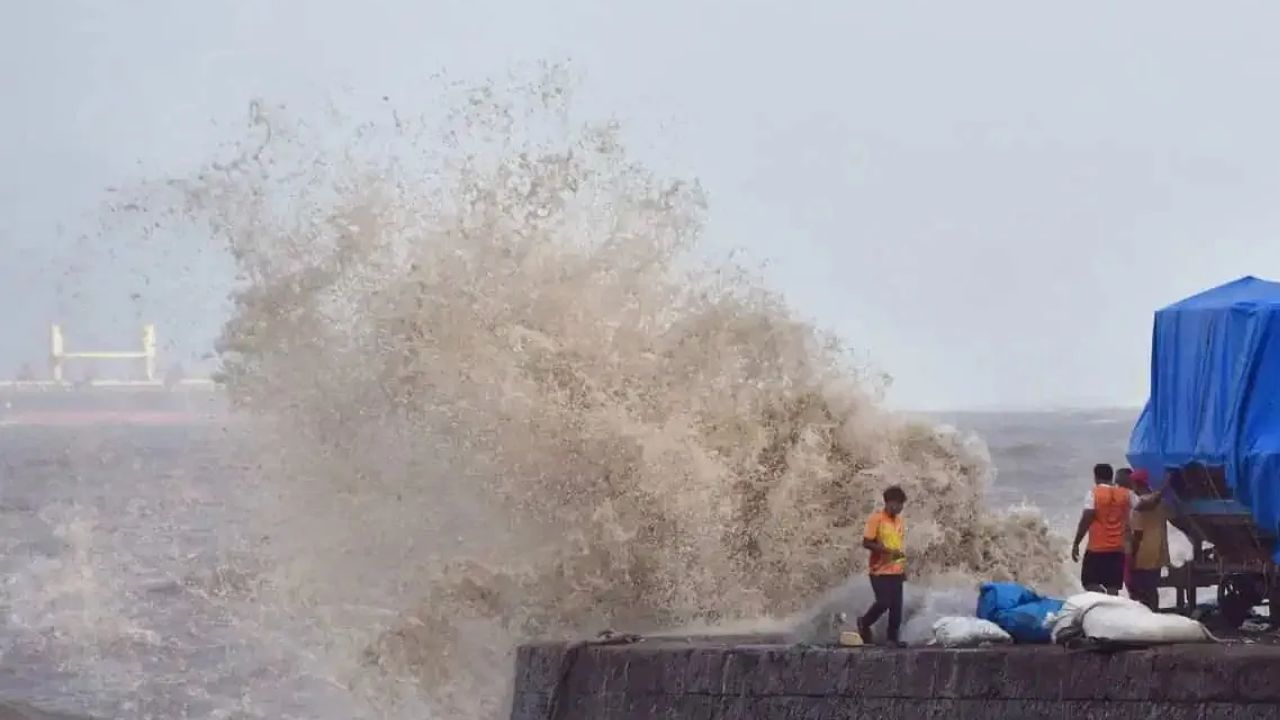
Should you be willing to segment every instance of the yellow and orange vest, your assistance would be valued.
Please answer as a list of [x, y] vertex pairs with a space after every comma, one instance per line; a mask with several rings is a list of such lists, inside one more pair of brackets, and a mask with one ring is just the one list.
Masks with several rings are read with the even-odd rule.
[[[882, 510], [872, 514], [868, 520], [863, 537], [868, 540], [878, 540], [886, 550], [902, 550], [904, 546], [905, 525], [901, 514], [892, 518]], [[871, 555], [869, 569], [871, 575], [900, 575], [905, 573], [905, 563], [903, 559], [891, 560], [885, 554], [873, 551]]]

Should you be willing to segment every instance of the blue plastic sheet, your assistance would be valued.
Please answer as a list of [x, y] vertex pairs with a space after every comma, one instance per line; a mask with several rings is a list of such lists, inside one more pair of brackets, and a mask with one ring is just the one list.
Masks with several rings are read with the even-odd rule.
[[1051, 614], [1059, 612], [1064, 604], [1062, 600], [1042, 597], [1027, 587], [1014, 583], [983, 583], [980, 588], [976, 615], [981, 619], [991, 621], [1011, 635], [1016, 643], [1048, 643], [1051, 639], [1051, 630], [1045, 626], [1045, 619]]
[[[1163, 487], [1166, 468], [1180, 467], [1192, 462], [1223, 466], [1235, 500], [1247, 507], [1261, 532], [1274, 535], [1280, 527], [1280, 283], [1246, 277], [1170, 305], [1155, 314], [1152, 349], [1150, 398], [1132, 433], [1128, 456], [1131, 466], [1149, 471], [1154, 487]], [[1280, 562], [1280, 546], [1275, 557]]]
[[978, 599], [976, 616], [981, 619], [992, 621], [996, 612], [1008, 610], [1020, 605], [1037, 600], [1039, 596], [1033, 591], [1026, 587], [1019, 584], [1006, 582], [990, 582], [981, 584]]

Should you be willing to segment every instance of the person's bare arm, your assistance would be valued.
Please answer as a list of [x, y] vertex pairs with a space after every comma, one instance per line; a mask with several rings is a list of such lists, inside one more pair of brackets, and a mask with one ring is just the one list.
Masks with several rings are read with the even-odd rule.
[[1163, 491], [1157, 491], [1140, 497], [1135, 507], [1137, 511], [1145, 511], [1155, 508], [1161, 501], [1163, 497]]
[[1095, 518], [1095, 510], [1091, 509], [1087, 509], [1082, 512], [1078, 525], [1076, 536], [1072, 548], [1072, 557], [1073, 561], [1079, 561], [1079, 546], [1087, 534], [1089, 529]]
[[905, 553], [900, 550], [891, 550], [886, 547], [876, 539], [863, 539], [863, 547], [874, 552], [880, 553], [894, 560], [905, 557]]

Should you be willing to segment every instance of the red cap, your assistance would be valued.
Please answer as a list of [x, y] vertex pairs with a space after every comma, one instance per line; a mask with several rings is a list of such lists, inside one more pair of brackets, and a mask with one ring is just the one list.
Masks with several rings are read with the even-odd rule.
[[1130, 479], [1135, 486], [1149, 487], [1149, 473], [1143, 469], [1135, 469], [1132, 473]]

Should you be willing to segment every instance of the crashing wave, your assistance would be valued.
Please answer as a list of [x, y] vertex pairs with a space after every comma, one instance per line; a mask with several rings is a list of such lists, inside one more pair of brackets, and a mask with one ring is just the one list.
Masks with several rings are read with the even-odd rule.
[[[379, 678], [409, 679], [446, 717], [499, 717], [512, 648], [521, 640], [614, 627], [637, 631], [795, 614], [864, 569], [860, 524], [890, 483], [908, 493], [912, 575], [1012, 579], [1043, 585], [1059, 581], [1061, 548], [1036, 512], [993, 509], [986, 498], [992, 467], [981, 442], [882, 410], [879, 379], [857, 368], [840, 342], [797, 318], [782, 299], [738, 267], [698, 260], [707, 197], [697, 183], [655, 175], [626, 151], [618, 125], [577, 121], [563, 77], [554, 70], [529, 82], [451, 91], [457, 101], [442, 119], [363, 126], [349, 144], [336, 146], [305, 124], [255, 110], [255, 138], [239, 158], [176, 184], [179, 202], [148, 204], [207, 227], [231, 249], [242, 278], [220, 347], [225, 381], [237, 404], [259, 420], [261, 506], [282, 599], [369, 642], [352, 677], [372, 697]], [[332, 608], [385, 608], [395, 619], [379, 623]]]

